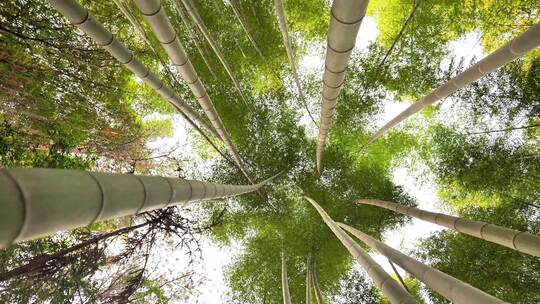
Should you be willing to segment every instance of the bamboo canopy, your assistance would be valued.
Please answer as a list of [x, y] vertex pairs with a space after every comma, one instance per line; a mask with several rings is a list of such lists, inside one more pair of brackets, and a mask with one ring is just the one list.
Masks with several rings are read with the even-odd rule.
[[156, 176], [145, 176], [126, 174], [112, 174], [92, 172], [78, 170], [5, 168], [0, 170], [0, 248], [5, 248], [14, 243], [37, 238], [62, 230], [85, 226], [92, 223], [105, 220], [181, 204], [186, 204], [192, 201], [202, 201], [233, 196], [255, 191], [269, 182], [272, 178], [254, 185], [228, 185]]
[[[182, 3], [193, 21], [197, 26], [216, 55], [222, 64], [226, 71], [229, 77], [235, 86], [237, 91], [246, 105], [248, 105], [243, 94], [239, 84], [223, 54], [219, 48], [210, 34], [204, 23], [193, 4], [188, 0], [181, 0]], [[181, 1], [179, 0], [173, 0], [176, 1]]]
[[354, 1], [346, 0], [335, 0], [331, 9], [331, 16], [327, 42], [327, 47], [323, 80], [320, 127], [317, 141], [316, 156], [316, 166], [318, 171], [321, 172], [322, 155], [331, 124], [338, 98], [344, 79], [350, 56], [354, 47], [358, 31], [366, 11], [368, 0], [358, 0]]
[[161, 80], [139, 61], [135, 57], [131, 51], [129, 50], [118, 40], [98, 21], [83, 7], [74, 0], [47, 0], [54, 8], [68, 19], [72, 24], [76, 26], [83, 32], [92, 38], [96, 43], [107, 51], [126, 68], [155, 90], [158, 94], [196, 122], [207, 129], [211, 131], [218, 137], [217, 132], [169, 87], [165, 85]]
[[452, 94], [458, 90], [474, 82], [483, 76], [494, 71], [499, 68], [522, 56], [540, 45], [540, 23], [532, 26], [526, 31], [487, 56], [483, 59], [463, 72], [454, 77], [424, 97], [419, 101], [410, 106], [382, 127], [371, 136], [361, 149], [367, 146], [395, 126], [430, 105]]
[[358, 230], [342, 223], [336, 223], [342, 228], [350, 233], [372, 248], [377, 250], [386, 257], [423, 282], [429, 287], [437, 292], [453, 303], [458, 304], [466, 304], [475, 303], [480, 304], [507, 303], [455, 278], [415, 260], [388, 246], [381, 242]]
[[521, 252], [535, 256], [540, 257], [540, 236], [526, 232], [520, 231], [499, 226], [479, 221], [470, 220], [415, 208], [403, 206], [398, 204], [386, 201], [371, 199], [363, 199], [356, 202], [359, 204], [364, 204], [376, 206], [394, 211], [399, 213], [417, 218], [435, 224], [440, 225], [459, 232], [501, 245]]
[[286, 304], [291, 304], [291, 300], [288, 283], [288, 279], [286, 262], [284, 253], [282, 250], [282, 278], [281, 276], [282, 285], [283, 303]]
[[303, 197], [308, 200], [321, 216], [323, 220], [330, 229], [364, 269], [373, 281], [374, 283], [390, 301], [394, 304], [416, 303], [416, 300], [406, 291], [367, 254], [350, 236], [345, 233], [315, 201], [308, 197]]
[[182, 46], [175, 31], [172, 26], [161, 4], [160, 0], [137, 0], [136, 4], [155, 34], [158, 40], [167, 53], [170, 59], [175, 66], [178, 73], [187, 84], [201, 106], [216, 131], [238, 167], [247, 179], [253, 184], [254, 182], [248, 173], [242, 160], [239, 154], [223, 124], [204, 86], [198, 76]]

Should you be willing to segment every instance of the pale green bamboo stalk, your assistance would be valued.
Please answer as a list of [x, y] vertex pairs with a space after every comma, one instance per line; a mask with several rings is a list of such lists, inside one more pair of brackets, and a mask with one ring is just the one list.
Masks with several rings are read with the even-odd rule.
[[207, 59], [201, 46], [198, 41], [198, 37], [196, 33], [189, 22], [189, 18], [184, 11], [180, 5], [177, 0], [172, 1], [173, 6], [179, 15], [186, 29], [191, 41], [193, 42], [197, 50], [204, 62], [207, 68], [210, 72], [213, 78], [217, 81], [217, 77], [210, 64], [208, 59]]
[[311, 281], [310, 262], [310, 256], [308, 256], [306, 263], [306, 304], [311, 304]]
[[521, 57], [526, 53], [536, 48], [540, 43], [540, 23], [532, 26], [526, 31], [503, 46], [490, 54], [471, 67], [451, 79], [424, 97], [419, 101], [410, 106], [387, 123], [372, 135], [364, 145], [360, 149], [364, 148], [373, 142], [393, 127], [430, 105], [452, 94], [458, 90], [474, 82], [483, 76], [492, 72], [516, 59]]
[[216, 55], [222, 64], [234, 85], [236, 89], [246, 106], [250, 108], [248, 103], [243, 94], [239, 84], [223, 54], [220, 49], [215, 42], [195, 8], [190, 1], [186, 0], [181, 0], [192, 20], [197, 26]]
[[238, 7], [235, 0], [228, 0], [229, 3], [231, 7], [236, 18], [240, 24], [244, 32], [248, 38], [254, 48], [263, 61], [265, 61], [265, 59], [262, 53], [257, 45], [255, 41], [244, 22], [242, 18]]
[[282, 253], [282, 278], [281, 276], [282, 285], [283, 303], [286, 304], [291, 304], [291, 300], [290, 295], [288, 283], [287, 269], [285, 257], [283, 250]]
[[416, 303], [416, 300], [408, 293], [388, 274], [384, 271], [382, 267], [375, 262], [348, 234], [344, 232], [316, 202], [310, 198], [304, 197], [319, 213], [326, 224], [356, 260], [362, 266], [374, 283], [391, 302], [403, 304], [407, 303]]
[[311, 274], [312, 280], [312, 284], [315, 291], [315, 296], [317, 304], [323, 304], [324, 302], [322, 294], [318, 281], [316, 273], [316, 268], [314, 263], [313, 265]]
[[463, 282], [407, 256], [362, 232], [354, 228], [342, 223], [336, 223], [342, 228], [350, 233], [372, 248], [376, 250], [411, 274], [431, 288], [453, 303], [458, 304], [464, 304], [475, 303], [479, 304], [502, 303], [507, 303]]
[[290, 41], [288, 31], [285, 12], [282, 0], [275, 0], [274, 3], [275, 4], [276, 14], [278, 18], [278, 23], [282, 36], [283, 42], [287, 55], [292, 74], [298, 89], [299, 96], [301, 101], [306, 109], [307, 112], [315, 125], [316, 122], [310, 111], [308, 106], [306, 102], [305, 96], [303, 92], [298, 74], [295, 63], [294, 56], [292, 50]]
[[217, 132], [171, 89], [158, 79], [158, 77], [136, 59], [132, 52], [126, 48], [123, 44], [114, 37], [114, 35], [104, 28], [102, 24], [98, 21], [83, 7], [74, 0], [47, 0], [54, 8], [68, 19], [72, 24], [76, 26], [83, 32], [92, 38], [96, 43], [107, 51], [124, 66], [152, 88], [162, 97], [169, 102], [174, 105], [194, 121], [211, 131], [218, 137]]
[[359, 204], [364, 204], [376, 206], [391, 210], [399, 213], [417, 218], [435, 224], [440, 225], [459, 232], [501, 245], [533, 256], [540, 257], [540, 236], [528, 232], [524, 232], [499, 226], [483, 222], [470, 220], [415, 208], [403, 206], [398, 204], [386, 201], [371, 199], [364, 199], [356, 201]]
[[227, 185], [155, 176], [143, 176], [127, 174], [111, 174], [76, 170], [5, 168], [0, 170], [0, 242], [0, 249], [21, 241], [35, 239], [62, 230], [85, 226], [95, 222], [137, 214], [143, 212], [196, 201], [202, 201], [233, 196], [255, 191], [269, 182], [272, 178], [254, 185]]
[[234, 160], [238, 167], [247, 179], [253, 184], [254, 182], [246, 170], [245, 165], [224, 126], [215, 108], [211, 99], [191, 63], [180, 42], [176, 33], [171, 24], [169, 19], [164, 10], [160, 0], [136, 0], [135, 3], [150, 26], [162, 46], [175, 66], [178, 73], [187, 84], [190, 89], [209, 119], [213, 127], [216, 131]]
[[358, 31], [366, 11], [368, 0], [358, 0], [354, 1], [346, 0], [335, 0], [332, 5], [325, 64], [325, 71], [323, 77], [323, 84], [321, 108], [321, 117], [316, 152], [316, 166], [318, 171], [321, 172], [322, 155], [331, 124], [340, 91], [343, 84], [351, 53], [354, 47]]

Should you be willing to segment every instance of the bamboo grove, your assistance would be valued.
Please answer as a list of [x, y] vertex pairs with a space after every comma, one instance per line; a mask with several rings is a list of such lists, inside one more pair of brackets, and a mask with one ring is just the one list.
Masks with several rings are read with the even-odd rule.
[[[195, 266], [204, 254], [201, 238], [225, 251], [230, 260], [224, 271], [228, 296], [207, 301], [239, 303], [534, 303], [540, 301], [540, 203], [540, 140], [540, 17], [535, 0], [503, 1], [344, 0], [194, 1], [190, 0], [36, 1], [10, 0], [0, 6], [0, 140], [0, 302], [13, 303], [149, 303], [193, 303], [199, 287], [208, 292]], [[404, 246], [409, 237], [416, 243]]]

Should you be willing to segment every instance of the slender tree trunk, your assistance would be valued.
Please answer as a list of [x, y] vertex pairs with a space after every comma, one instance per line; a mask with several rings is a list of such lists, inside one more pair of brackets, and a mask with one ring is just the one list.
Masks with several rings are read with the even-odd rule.
[[236, 18], [237, 19], [246, 35], [258, 54], [264, 63], [265, 59], [262, 53], [257, 45], [255, 41], [244, 22], [242, 18], [238, 7], [235, 0], [228, 0], [231, 7]]
[[324, 302], [322, 294], [318, 281], [316, 273], [316, 270], [315, 263], [313, 263], [312, 271], [311, 274], [312, 284], [315, 291], [315, 296], [317, 303], [318, 304], [323, 304]]
[[521, 57], [528, 52], [540, 45], [540, 23], [532, 26], [526, 31], [487, 56], [471, 67], [451, 79], [424, 97], [419, 101], [410, 106], [391, 120], [372, 135], [368, 140], [360, 149], [364, 148], [398, 124], [430, 105], [452, 94], [458, 90], [474, 82], [483, 76], [492, 72], [510, 62]]
[[382, 267], [375, 262], [348, 234], [344, 232], [316, 202], [310, 198], [304, 197], [318, 212], [321, 216], [323, 220], [329, 228], [357, 261], [367, 272], [374, 283], [389, 300], [393, 304], [409, 304], [416, 303], [416, 300], [399, 285], [389, 274], [384, 271]]
[[282, 0], [275, 0], [274, 2], [276, 10], [276, 14], [278, 18], [278, 23], [283, 40], [283, 42], [287, 55], [292, 74], [298, 89], [299, 97], [309, 116], [315, 125], [317, 124], [306, 102], [305, 96], [302, 89], [300, 79], [298, 75], [292, 50], [288, 32], [286, 17], [284, 8]]
[[283, 303], [286, 304], [291, 304], [290, 291], [289, 293], [288, 281], [287, 270], [285, 256], [283, 250], [282, 253], [282, 285]]
[[324, 75], [323, 76], [323, 86], [321, 108], [321, 117], [316, 152], [316, 166], [319, 173], [321, 172], [322, 156], [328, 134], [330, 129], [338, 98], [345, 76], [351, 54], [354, 47], [358, 31], [366, 10], [368, 0], [351, 1], [341, 0], [337, 0], [333, 2], [328, 36]]
[[410, 293], [410, 291], [402, 277], [396, 268], [393, 262], [389, 259], [388, 260], [389, 264], [390, 264], [392, 269], [402, 285], [405, 289], [406, 291]]
[[475, 221], [447, 215], [439, 213], [431, 212], [411, 207], [407, 207], [394, 203], [385, 201], [370, 199], [357, 200], [357, 204], [364, 204], [376, 206], [394, 211], [406, 215], [410, 216], [439, 225], [443, 226], [456, 231], [482, 239], [525, 253], [535, 256], [540, 257], [540, 236], [526, 232], [519, 231], [479, 221]]
[[239, 83], [233, 73], [220, 48], [219, 48], [210, 34], [203, 21], [200, 17], [194, 5], [187, 0], [181, 0], [192, 20], [198, 27], [216, 55], [222, 64], [234, 85], [237, 91], [248, 108], [250, 107], [245, 98], [240, 87]]
[[311, 275], [310, 268], [311, 260], [310, 262], [311, 253], [310, 253], [307, 259], [306, 264], [306, 304], [311, 304]]
[[342, 223], [337, 223], [338, 226], [352, 234], [370, 247], [375, 249], [423, 282], [429, 287], [437, 292], [453, 303], [458, 304], [483, 303], [507, 303], [448, 275], [409, 257], [360, 231]]
[[229, 185], [210, 183], [157, 176], [143, 176], [128, 174], [108, 174], [76, 170], [5, 168], [0, 170], [0, 236], [0, 248], [4, 248], [14, 243], [38, 238], [62, 230], [85, 226], [99, 221], [131, 215], [146, 211], [164, 208], [174, 205], [185, 205], [190, 202], [208, 200], [239, 195], [245, 193], [256, 191], [272, 179], [253, 185]]

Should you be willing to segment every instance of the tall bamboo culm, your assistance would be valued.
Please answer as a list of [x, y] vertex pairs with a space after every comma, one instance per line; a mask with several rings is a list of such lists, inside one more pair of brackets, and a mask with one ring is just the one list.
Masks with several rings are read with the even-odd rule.
[[98, 21], [83, 7], [74, 0], [47, 0], [54, 8], [68, 19], [72, 24], [76, 26], [83, 32], [92, 38], [96, 43], [107, 51], [126, 68], [155, 90], [158, 94], [200, 125], [213, 132], [216, 137], [218, 137], [217, 132], [171, 89], [167, 86], [154, 74], [145, 66], [138, 61], [130, 50], [129, 50], [119, 41]]
[[419, 101], [410, 106], [382, 127], [371, 136], [361, 149], [367, 146], [395, 126], [430, 105], [452, 94], [458, 90], [472, 83], [487, 74], [522, 56], [540, 45], [540, 23], [532, 26], [526, 31], [503, 46], [490, 54], [468, 69], [454, 77], [444, 84], [440, 86]]
[[281, 276], [282, 287], [283, 303], [286, 304], [291, 304], [291, 299], [288, 284], [288, 279], [286, 261], [285, 256], [283, 250], [282, 253], [282, 278]]
[[336, 223], [343, 229], [347, 231], [372, 248], [376, 250], [414, 276], [447, 299], [456, 304], [468, 304], [473, 303], [478, 304], [507, 303], [471, 286], [442, 272], [421, 263], [414, 259], [409, 257], [360, 231], [342, 223]]
[[343, 84], [351, 53], [355, 45], [356, 38], [368, 4], [368, 0], [334, 0], [331, 10], [331, 16], [327, 42], [327, 47], [323, 80], [320, 127], [317, 141], [316, 156], [316, 166], [318, 171], [321, 172], [322, 155], [330, 128], [332, 119], [335, 112], [338, 97]]
[[62, 230], [85, 226], [94, 222], [136, 214], [147, 211], [190, 202], [234, 196], [256, 191], [272, 179], [253, 185], [227, 185], [156, 176], [143, 176], [127, 174], [112, 174], [73, 170], [49, 169], [30, 169], [14, 168], [0, 170], [0, 239], [0, 249], [21, 241], [34, 239]]
[[370, 199], [364, 199], [356, 201], [359, 204], [371, 205], [387, 209], [406, 215], [449, 228], [450, 229], [488, 241], [534, 256], [540, 257], [540, 236], [528, 232], [524, 232], [499, 226], [483, 222], [470, 220], [447, 215], [440, 213], [431, 212], [416, 208], [403, 206], [395, 203], [380, 200]]
[[187, 84], [209, 119], [213, 127], [216, 131], [234, 160], [236, 164], [246, 178], [253, 184], [254, 182], [248, 173], [244, 164], [239, 154], [223, 124], [204, 86], [198, 76], [182, 46], [175, 31], [172, 26], [164, 10], [160, 0], [136, 0], [136, 4], [150, 26], [160, 43], [167, 53], [170, 59], [176, 68], [178, 73]]
[[390, 301], [394, 304], [416, 303], [416, 300], [406, 291], [367, 254], [348, 234], [344, 232], [316, 202], [310, 198], [305, 197], [319, 213], [326, 224], [367, 273], [374, 283]]

